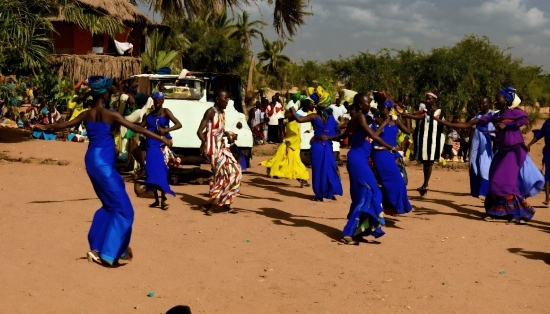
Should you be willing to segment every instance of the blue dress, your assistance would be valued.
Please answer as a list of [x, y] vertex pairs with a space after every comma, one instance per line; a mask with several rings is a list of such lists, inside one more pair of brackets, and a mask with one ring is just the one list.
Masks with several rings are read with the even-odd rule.
[[322, 135], [331, 136], [338, 132], [338, 124], [332, 115], [329, 115], [326, 124], [320, 118], [316, 117], [312, 124], [314, 135], [311, 145], [312, 188], [317, 199], [332, 199], [336, 195], [343, 195], [343, 190], [340, 178], [339, 179], [337, 165], [334, 157], [332, 143], [331, 141], [323, 141], [318, 138]]
[[347, 168], [350, 180], [350, 193], [352, 201], [348, 217], [348, 221], [343, 231], [343, 237], [348, 236], [363, 235], [372, 235], [376, 238], [380, 237], [385, 234], [381, 227], [384, 223], [382, 208], [382, 193], [378, 186], [374, 175], [368, 164], [368, 162], [372, 147], [370, 141], [366, 139], [366, 133], [362, 130], [357, 130], [351, 135], [350, 142], [350, 149], [347, 156]]
[[545, 166], [545, 172], [544, 177], [546, 182], [550, 182], [550, 119], [547, 119], [540, 130], [535, 134], [536, 139], [539, 140], [544, 137], [545, 146], [544, 147], [542, 151], [543, 153], [543, 162]]
[[[147, 138], [146, 142], [147, 146], [146, 152], [145, 167], [147, 178], [146, 176], [145, 186], [147, 190], [160, 190], [168, 194], [175, 196], [175, 194], [171, 189], [168, 182], [169, 172], [169, 168], [166, 163], [163, 149], [166, 145], [162, 142], [152, 138]], [[154, 133], [160, 128], [168, 128], [170, 120], [166, 117], [148, 115], [146, 118], [146, 128], [150, 131]], [[170, 134], [165, 134], [166, 138], [171, 139]]]
[[[413, 209], [408, 198], [406, 185], [399, 167], [395, 159], [401, 157], [399, 153], [393, 154], [385, 148], [375, 144], [375, 147], [372, 159], [380, 182], [382, 186], [383, 202], [384, 208], [393, 210], [399, 214], [404, 214], [409, 212]], [[393, 147], [397, 146], [397, 136], [399, 129], [397, 124], [392, 125], [387, 124], [382, 132], [380, 138]]]
[[[471, 195], [477, 198], [480, 196], [486, 197], [489, 189], [489, 171], [493, 156], [492, 143], [491, 137], [494, 137], [494, 133], [487, 134], [486, 132], [496, 130], [491, 122], [486, 125], [479, 125], [475, 126], [471, 141], [470, 154], [470, 163], [469, 167]], [[484, 115], [480, 113], [473, 119], [478, 119]], [[486, 115], [492, 115], [493, 111], [489, 111]]]
[[121, 176], [115, 169], [115, 159], [116, 153], [115, 144], [111, 133], [111, 126], [103, 122], [85, 122], [89, 140], [89, 145], [85, 157], [86, 170], [98, 197], [102, 201], [102, 206], [94, 215], [88, 237], [91, 250], [96, 250], [101, 258], [111, 264], [125, 255], [130, 241], [134, 216], [133, 208], [125, 188], [125, 184]]

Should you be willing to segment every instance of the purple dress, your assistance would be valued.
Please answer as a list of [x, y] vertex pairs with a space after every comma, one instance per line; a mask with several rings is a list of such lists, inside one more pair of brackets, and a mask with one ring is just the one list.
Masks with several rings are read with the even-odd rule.
[[505, 129], [496, 133], [495, 144], [496, 153], [493, 158], [489, 171], [489, 184], [488, 197], [486, 198], [485, 207], [487, 214], [494, 217], [504, 217], [528, 221], [533, 217], [535, 211], [526, 201], [519, 189], [518, 184], [518, 178], [520, 178], [520, 170], [523, 166], [527, 155], [527, 149], [520, 128], [528, 122], [528, 117], [525, 112], [519, 109], [509, 109], [502, 113], [498, 113], [491, 116], [487, 115], [479, 118], [479, 125], [485, 126], [492, 122], [495, 125], [502, 123], [506, 125]]

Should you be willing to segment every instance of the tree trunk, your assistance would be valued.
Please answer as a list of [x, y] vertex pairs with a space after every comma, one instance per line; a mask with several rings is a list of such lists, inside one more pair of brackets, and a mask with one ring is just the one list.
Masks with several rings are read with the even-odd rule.
[[247, 119], [249, 119], [248, 115], [248, 111], [255, 105], [256, 97], [257, 94], [254, 92], [253, 85], [253, 79], [255, 64], [254, 59], [254, 55], [252, 55], [249, 68], [248, 75], [247, 86], [245, 96], [245, 114], [247, 117]]

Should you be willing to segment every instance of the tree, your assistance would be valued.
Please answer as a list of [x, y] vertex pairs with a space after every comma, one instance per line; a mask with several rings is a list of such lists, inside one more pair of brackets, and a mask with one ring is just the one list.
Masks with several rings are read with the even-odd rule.
[[258, 36], [262, 37], [261, 29], [265, 26], [267, 26], [267, 23], [257, 20], [249, 22], [249, 16], [247, 11], [243, 11], [241, 15], [238, 15], [238, 19], [235, 25], [236, 29], [232, 36], [242, 42], [243, 46], [245, 46], [250, 52], [252, 43], [252, 38], [258, 38]]
[[0, 0], [0, 70], [15, 71], [34, 71], [44, 68], [48, 68], [49, 57], [53, 49], [51, 33], [55, 31], [48, 18], [52, 17], [63, 16], [67, 22], [74, 23], [84, 29], [89, 29], [93, 34], [106, 32], [113, 35], [123, 31], [123, 27], [116, 19], [83, 4], [76, 0]]
[[[232, 9], [251, 4], [252, 0], [140, 0], [140, 2], [149, 4], [154, 11], [161, 14], [164, 17], [172, 16], [173, 17], [186, 17], [192, 19], [200, 16], [204, 12], [211, 12], [215, 16], [223, 13], [227, 8]], [[305, 11], [309, 4], [309, 0], [262, 0], [274, 6], [273, 15], [273, 25], [278, 34], [282, 37], [291, 37], [295, 35], [298, 28], [305, 24], [305, 17], [312, 14]], [[136, 4], [136, 0], [131, 1]]]
[[262, 37], [263, 51], [258, 53], [257, 55], [260, 62], [267, 62], [263, 65], [262, 70], [267, 74], [275, 74], [281, 75], [284, 67], [292, 61], [288, 56], [282, 54], [283, 49], [286, 47], [286, 43], [282, 41], [278, 40], [272, 42]]

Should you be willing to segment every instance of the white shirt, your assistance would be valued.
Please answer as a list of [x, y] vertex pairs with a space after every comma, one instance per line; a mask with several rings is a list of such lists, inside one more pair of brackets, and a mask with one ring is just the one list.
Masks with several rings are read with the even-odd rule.
[[337, 122], [339, 122], [339, 117], [347, 113], [347, 109], [342, 105], [338, 106], [335, 104], [333, 104], [329, 106], [333, 111], [332, 115], [333, 115]]
[[[273, 114], [269, 117], [269, 120], [268, 125], [277, 125], [279, 124], [278, 120], [281, 112], [282, 115], [282, 106], [281, 104], [277, 102], [272, 110], [272, 105], [269, 105], [267, 108], [268, 111], [274, 110]], [[277, 109], [281, 110], [278, 112], [276, 112]]]

